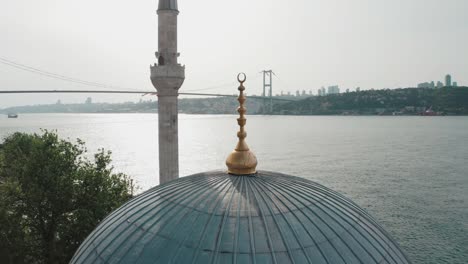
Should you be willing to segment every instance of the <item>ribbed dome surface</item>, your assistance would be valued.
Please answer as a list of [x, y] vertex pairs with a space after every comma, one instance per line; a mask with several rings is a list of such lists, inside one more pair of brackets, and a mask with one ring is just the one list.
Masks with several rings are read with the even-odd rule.
[[111, 214], [94, 230], [77, 251], [71, 263], [279, 263], [410, 263], [399, 247], [380, 226], [361, 208], [345, 197], [321, 185], [304, 179], [271, 172], [260, 171], [256, 176], [231, 176], [222, 171], [215, 171], [182, 178], [154, 188], [138, 196]]

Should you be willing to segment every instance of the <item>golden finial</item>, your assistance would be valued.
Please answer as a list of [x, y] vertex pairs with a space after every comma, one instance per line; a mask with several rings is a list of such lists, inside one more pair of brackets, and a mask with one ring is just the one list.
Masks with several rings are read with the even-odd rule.
[[243, 115], [246, 113], [246, 109], [244, 105], [246, 98], [243, 92], [245, 88], [243, 84], [246, 80], [246, 75], [243, 73], [239, 73], [237, 77], [240, 84], [238, 89], [240, 92], [238, 99], [240, 105], [237, 110], [240, 116], [237, 120], [241, 130], [237, 134], [239, 140], [235, 149], [228, 157], [226, 161], [226, 164], [228, 168], [228, 173], [235, 175], [250, 175], [256, 173], [257, 160], [254, 154], [250, 151], [248, 146], [245, 141], [247, 134], [244, 129], [246, 123], [246, 119]]

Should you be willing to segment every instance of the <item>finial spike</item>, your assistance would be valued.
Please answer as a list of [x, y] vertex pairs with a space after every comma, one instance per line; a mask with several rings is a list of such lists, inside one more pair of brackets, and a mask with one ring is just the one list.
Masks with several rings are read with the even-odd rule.
[[228, 168], [228, 173], [235, 175], [250, 175], [256, 173], [257, 160], [254, 154], [250, 150], [245, 140], [247, 134], [244, 129], [246, 122], [245, 114], [247, 110], [245, 106], [246, 96], [245, 98], [244, 92], [245, 88], [243, 84], [246, 80], [246, 75], [243, 73], [239, 73], [237, 77], [238, 81], [240, 85], [238, 89], [240, 92], [238, 99], [240, 106], [236, 109], [241, 116], [237, 119], [240, 129], [237, 135], [239, 139], [234, 151], [229, 155], [226, 161], [226, 164]]

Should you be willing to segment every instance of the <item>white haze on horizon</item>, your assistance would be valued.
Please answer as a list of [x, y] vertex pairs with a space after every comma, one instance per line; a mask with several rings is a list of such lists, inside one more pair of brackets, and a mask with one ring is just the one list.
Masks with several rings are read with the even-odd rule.
[[[316, 90], [322, 86], [339, 84], [342, 89], [360, 87], [364, 89], [377, 88], [413, 87], [420, 82], [441, 80], [449, 72], [460, 85], [468, 85], [468, 0], [299, 0], [283, 1], [275, 0], [199, 1], [179, 0], [179, 40], [180, 62], [186, 65], [186, 80], [180, 92], [223, 85], [219, 88], [202, 91], [213, 93], [236, 93], [235, 77], [239, 71], [248, 73], [247, 90], [248, 94], [260, 94], [262, 80], [259, 70], [273, 69], [279, 77], [274, 80], [274, 93], [301, 90]], [[128, 1], [120, 0], [81, 1], [35, 0], [3, 1], [0, 13], [0, 57], [51, 72], [80, 79], [137, 90], [154, 90], [149, 79], [149, 65], [155, 62], [154, 53], [157, 49], [157, 0]], [[0, 64], [0, 90], [24, 89], [97, 89], [29, 73]], [[65, 103], [82, 102], [89, 96], [96, 101], [120, 102], [140, 100], [138, 95], [65, 95], [56, 94], [38, 95], [0, 95], [0, 108], [16, 105], [54, 103], [60, 99]], [[156, 99], [143, 96], [143, 100]]]

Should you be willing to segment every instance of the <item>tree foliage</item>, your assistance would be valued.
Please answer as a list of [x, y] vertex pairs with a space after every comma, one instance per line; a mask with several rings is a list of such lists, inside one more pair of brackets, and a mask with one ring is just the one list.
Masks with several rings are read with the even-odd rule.
[[32, 134], [16, 133], [6, 138], [0, 148], [0, 263], [67, 263], [80, 244], [105, 216], [132, 197], [134, 189], [132, 181], [125, 174], [116, 174], [112, 172], [110, 152], [100, 149], [94, 156], [94, 160], [89, 160], [87, 151], [83, 142], [79, 140], [75, 143], [59, 139], [56, 133], [45, 131], [41, 134]]

